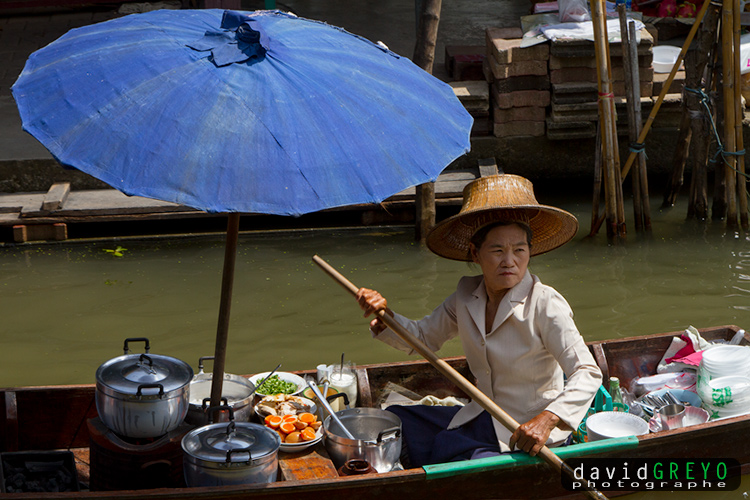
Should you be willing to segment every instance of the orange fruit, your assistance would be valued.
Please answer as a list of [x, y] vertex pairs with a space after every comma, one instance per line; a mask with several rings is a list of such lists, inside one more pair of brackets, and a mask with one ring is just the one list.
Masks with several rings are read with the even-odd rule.
[[301, 439], [304, 441], [311, 441], [315, 439], [316, 435], [315, 430], [311, 427], [307, 427], [301, 431]]
[[279, 426], [282, 422], [282, 418], [276, 415], [269, 415], [264, 418], [265, 425], [271, 428], [275, 429], [279, 427]]
[[288, 422], [284, 422], [280, 424], [279, 429], [285, 434], [289, 434], [297, 430], [295, 426], [294, 423]]
[[310, 424], [316, 420], [316, 416], [314, 414], [307, 412], [303, 412], [305, 413], [300, 413], [298, 416], [298, 420], [307, 424]]
[[301, 441], [301, 436], [300, 432], [294, 431], [296, 432], [292, 432], [286, 436], [285, 443], [293, 444]]

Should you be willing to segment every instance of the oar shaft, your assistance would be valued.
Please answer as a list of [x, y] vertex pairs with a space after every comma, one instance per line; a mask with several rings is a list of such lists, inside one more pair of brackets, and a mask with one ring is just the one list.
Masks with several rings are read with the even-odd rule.
[[[379, 318], [405, 342], [413, 349], [419, 353], [447, 378], [455, 384], [488, 412], [493, 417], [513, 433], [519, 426], [518, 422], [509, 415], [493, 401], [446, 362], [440, 358], [427, 346], [420, 340], [415, 337], [391, 316], [381, 309], [378, 313]], [[338, 283], [353, 295], [357, 293], [359, 289], [345, 277], [316, 254], [312, 260]], [[549, 464], [573, 477], [573, 471], [555, 454], [546, 445], [537, 453]], [[597, 491], [593, 490], [587, 492], [592, 498], [601, 499], [607, 499], [604, 495]]]

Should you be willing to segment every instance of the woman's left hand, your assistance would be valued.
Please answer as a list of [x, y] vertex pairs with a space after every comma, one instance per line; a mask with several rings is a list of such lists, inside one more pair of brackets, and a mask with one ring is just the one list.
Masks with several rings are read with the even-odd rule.
[[527, 422], [520, 425], [512, 435], [508, 444], [512, 451], [517, 448], [526, 452], [535, 457], [545, 444], [552, 430], [557, 426], [560, 421], [559, 417], [553, 413], [545, 410]]

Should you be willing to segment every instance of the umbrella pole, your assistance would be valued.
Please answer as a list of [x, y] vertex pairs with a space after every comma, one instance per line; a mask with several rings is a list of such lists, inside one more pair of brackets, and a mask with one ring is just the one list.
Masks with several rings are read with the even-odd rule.
[[211, 406], [219, 406], [221, 402], [226, 354], [232, 294], [238, 240], [240, 213], [229, 213], [228, 218], [221, 292], [219, 316], [216, 339], [211, 394]]

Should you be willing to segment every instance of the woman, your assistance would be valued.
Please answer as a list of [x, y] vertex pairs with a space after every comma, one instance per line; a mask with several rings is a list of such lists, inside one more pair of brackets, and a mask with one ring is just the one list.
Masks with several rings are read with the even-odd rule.
[[[464, 189], [464, 202], [460, 213], [438, 224], [428, 235], [427, 244], [434, 253], [450, 259], [471, 261], [479, 265], [482, 275], [461, 278], [454, 294], [425, 318], [416, 322], [387, 310], [387, 302], [378, 292], [363, 288], [358, 291], [357, 298], [366, 316], [383, 309], [435, 352], [448, 340], [459, 335], [470, 368], [476, 379], [478, 388], [521, 424], [512, 434], [474, 402], [462, 408], [416, 407], [389, 407], [403, 420], [404, 436], [412, 467], [520, 449], [535, 456], [543, 445], [561, 445], [584, 417], [601, 382], [601, 373], [577, 329], [569, 306], [562, 296], [527, 271], [530, 257], [553, 249], [572, 239], [578, 226], [576, 218], [565, 211], [537, 204], [530, 181], [512, 174], [479, 178]], [[370, 323], [375, 338], [402, 350], [412, 352], [399, 337], [377, 318]]]

